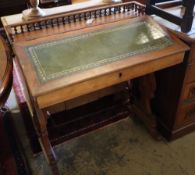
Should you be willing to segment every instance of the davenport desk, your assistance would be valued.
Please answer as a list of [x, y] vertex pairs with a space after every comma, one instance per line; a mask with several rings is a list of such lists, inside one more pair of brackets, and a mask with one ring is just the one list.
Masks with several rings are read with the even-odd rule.
[[[47, 108], [71, 99], [132, 79], [138, 77], [150, 74], [154, 72], [177, 64], [183, 61], [184, 52], [189, 48], [175, 37], [167, 33], [148, 16], [144, 16], [143, 7], [131, 2], [119, 4], [103, 6], [100, 7], [82, 10], [41, 19], [29, 22], [4, 26], [12, 44], [15, 55], [21, 71], [21, 75], [24, 79], [24, 86], [26, 86], [29, 106], [39, 139], [43, 151], [47, 160], [51, 167], [53, 174], [60, 174], [57, 166], [55, 154], [48, 137], [47, 126], [47, 119], [48, 115]], [[2, 18], [5, 25], [6, 18]]]

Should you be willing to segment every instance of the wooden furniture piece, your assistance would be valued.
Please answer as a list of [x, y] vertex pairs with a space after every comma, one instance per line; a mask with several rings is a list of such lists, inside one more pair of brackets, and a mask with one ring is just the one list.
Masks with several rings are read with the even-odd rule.
[[12, 81], [12, 60], [11, 55], [7, 46], [4, 39], [0, 36], [0, 71], [1, 69], [0, 76], [0, 112], [1, 110], [1, 109], [4, 105], [9, 95], [10, 89], [11, 91]]
[[45, 8], [58, 7], [59, 6], [72, 4], [72, 1], [70, 0], [40, 0], [40, 6], [41, 8]]
[[184, 14], [181, 16], [177, 16], [173, 14], [163, 10], [155, 6], [157, 0], [147, 0], [146, 5], [146, 14], [150, 15], [154, 14], [170, 21], [180, 26], [181, 27], [181, 31], [186, 33], [190, 31], [192, 26], [193, 20], [193, 11], [195, 3], [195, 1], [193, 0], [181, 0], [179, 3], [179, 5], [182, 5], [185, 10], [184, 9]]
[[[159, 127], [161, 132], [167, 139], [171, 140], [179, 137], [194, 130], [195, 128], [195, 95], [194, 91], [195, 87], [195, 20], [193, 21], [193, 25], [191, 31], [187, 34], [180, 31], [180, 27], [172, 23], [155, 16], [154, 19], [169, 29], [178, 37], [190, 46], [190, 51], [185, 54], [184, 62], [178, 65], [173, 68], [169, 68], [162, 71], [157, 72], [156, 75], [157, 83], [157, 87], [156, 96], [154, 100], [153, 107], [159, 122]], [[182, 15], [181, 10], [181, 6], [174, 7], [165, 9], [167, 11], [176, 15]]]
[[[7, 34], [13, 46], [21, 71], [21, 75], [24, 79], [24, 85], [26, 86], [28, 103], [44, 154], [52, 170], [53, 174], [60, 174], [57, 166], [56, 157], [48, 137], [47, 126], [48, 108], [52, 106], [77, 97], [94, 92], [101, 89], [138, 77], [146, 75], [145, 80], [151, 80], [152, 88], [155, 83], [151, 73], [178, 64], [182, 62], [184, 54], [188, 47], [175, 37], [168, 34], [148, 16], [136, 18], [134, 17], [142, 14], [143, 7], [131, 2], [119, 4], [99, 7], [86, 10], [74, 11], [69, 13], [24, 23], [19, 23], [8, 25], [6, 22], [6, 16], [3, 20]], [[151, 99], [151, 95], [146, 95], [142, 104], [148, 104]], [[154, 122], [154, 118], [148, 116], [147, 122]], [[150, 113], [150, 107], [147, 106], [145, 111]], [[148, 129], [154, 132], [154, 128]]]

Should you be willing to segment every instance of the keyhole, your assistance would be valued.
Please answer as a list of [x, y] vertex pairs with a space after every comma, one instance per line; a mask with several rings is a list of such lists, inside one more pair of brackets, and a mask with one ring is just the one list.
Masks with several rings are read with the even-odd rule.
[[123, 77], [122, 76], [122, 73], [119, 73], [119, 78]]

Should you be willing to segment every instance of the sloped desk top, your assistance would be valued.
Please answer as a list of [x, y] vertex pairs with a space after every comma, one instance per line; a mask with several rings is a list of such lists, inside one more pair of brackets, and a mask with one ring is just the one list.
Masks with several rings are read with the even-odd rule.
[[115, 61], [123, 60], [135, 55], [142, 54], [147, 52], [161, 49], [169, 46], [173, 43], [172, 39], [165, 34], [159, 27], [150, 21], [138, 21], [133, 25], [128, 23], [116, 25], [117, 26], [108, 27], [85, 33], [79, 34], [74, 35], [66, 37], [66, 36], [61, 39], [25, 47], [25, 52], [33, 64], [36, 72], [36, 74], [41, 83], [45, 83], [51, 80], [88, 70], [97, 67], [105, 65], [111, 63]]
[[127, 19], [105, 24], [68, 32], [61, 34], [33, 40], [18, 42], [14, 42], [14, 49], [28, 86], [31, 96], [37, 99], [38, 104], [40, 108], [47, 107], [72, 98], [92, 92], [96, 90], [152, 72], [178, 63], [183, 60], [183, 54], [187, 47], [177, 39], [167, 34], [149, 17], [138, 17], [140, 18]]

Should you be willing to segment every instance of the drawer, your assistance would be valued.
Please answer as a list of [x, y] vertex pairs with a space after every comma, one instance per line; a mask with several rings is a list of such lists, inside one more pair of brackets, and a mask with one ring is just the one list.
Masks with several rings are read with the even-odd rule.
[[195, 100], [195, 82], [187, 84], [186, 84], [183, 92], [182, 99], [180, 100], [185, 100], [194, 98]]
[[187, 125], [191, 123], [195, 122], [195, 101], [187, 104], [181, 105], [180, 106], [177, 112], [176, 123], [175, 128], [178, 128], [182, 126]]
[[195, 44], [193, 44], [190, 49], [189, 62], [190, 63], [191, 63], [195, 62]]
[[194, 81], [195, 81], [195, 64], [190, 64], [192, 65], [189, 65], [186, 72], [186, 76], [185, 81], [186, 83], [190, 83]]

